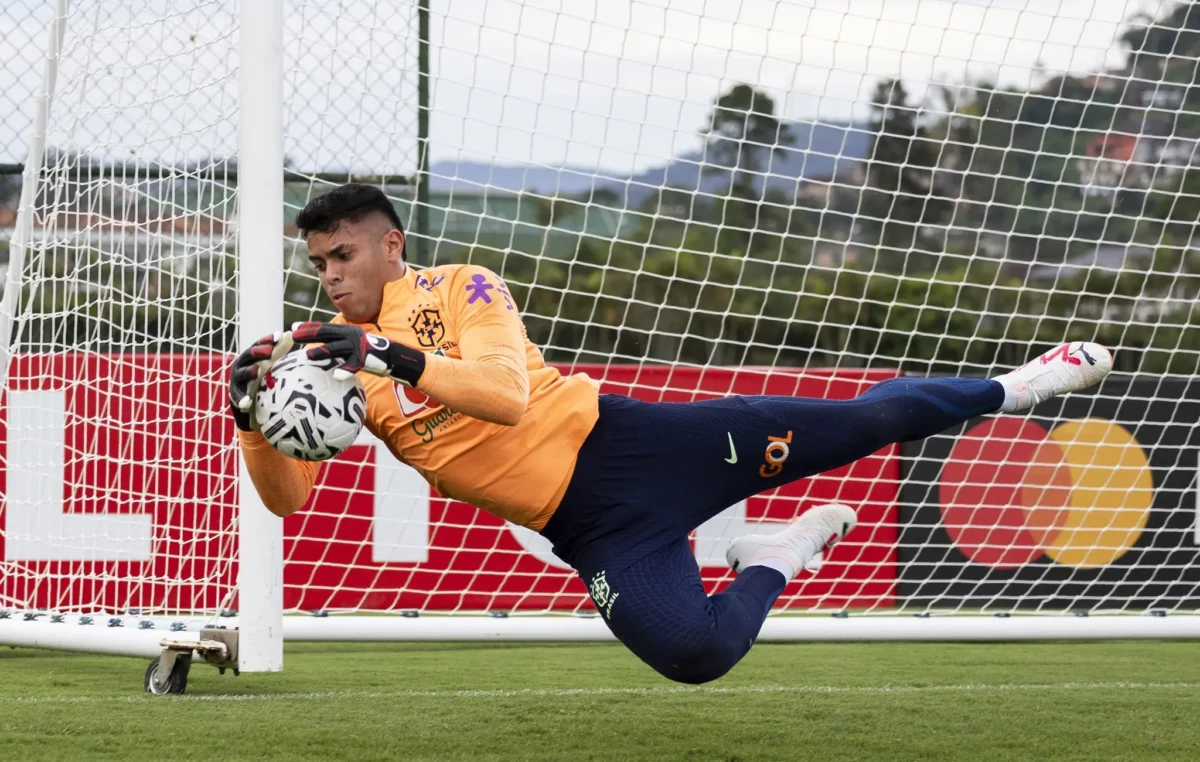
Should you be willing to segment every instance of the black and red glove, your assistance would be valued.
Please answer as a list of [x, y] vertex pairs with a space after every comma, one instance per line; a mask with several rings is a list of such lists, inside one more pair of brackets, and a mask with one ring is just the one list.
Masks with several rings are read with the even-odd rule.
[[313, 322], [294, 323], [290, 332], [291, 339], [298, 344], [323, 344], [306, 350], [308, 358], [316, 361], [333, 360], [338, 366], [334, 376], [345, 377], [360, 371], [387, 377], [409, 386], [415, 386], [425, 369], [425, 354], [355, 326]]
[[275, 333], [264, 337], [253, 344], [239, 355], [231, 365], [229, 380], [230, 409], [238, 428], [247, 432], [258, 429], [252, 413], [254, 402], [263, 378], [276, 361], [292, 349], [292, 339], [287, 333]]

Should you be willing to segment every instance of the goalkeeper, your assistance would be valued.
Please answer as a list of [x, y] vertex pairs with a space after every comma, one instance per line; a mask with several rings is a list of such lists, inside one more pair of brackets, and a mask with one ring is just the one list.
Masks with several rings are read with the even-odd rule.
[[724, 592], [707, 596], [687, 537], [690, 531], [732, 504], [768, 489], [853, 462], [895, 442], [923, 439], [981, 414], [1025, 410], [1043, 400], [1097, 383], [1112, 367], [1111, 353], [1095, 343], [1070, 342], [997, 379], [897, 378], [878, 383], [856, 399], [838, 401], [772, 396], [744, 396], [685, 403], [650, 403], [598, 392], [597, 384], [584, 375], [561, 376], [530, 341], [512, 298], [499, 276], [475, 265], [448, 265], [415, 272], [405, 262], [405, 236], [396, 212], [382, 191], [369, 186], [350, 183], [312, 200], [296, 218], [322, 286], [340, 313], [330, 324], [303, 323], [259, 341], [236, 358], [230, 373], [230, 397], [245, 460], [257, 491], [270, 511], [283, 517], [302, 509], [321, 466], [288, 458], [272, 448], [251, 425], [252, 400], [272, 360], [301, 343], [313, 359], [333, 359], [347, 372], [357, 372], [366, 389], [368, 429], [445, 497], [460, 500], [547, 536], [558, 556], [577, 570], [609, 628], [637, 656], [670, 680], [699, 684], [723, 676], [751, 647], [770, 608], [789, 580], [820, 565], [823, 553], [854, 528], [853, 509], [837, 504], [814, 507], [775, 534], [742, 537], [731, 544], [726, 559], [739, 576]]

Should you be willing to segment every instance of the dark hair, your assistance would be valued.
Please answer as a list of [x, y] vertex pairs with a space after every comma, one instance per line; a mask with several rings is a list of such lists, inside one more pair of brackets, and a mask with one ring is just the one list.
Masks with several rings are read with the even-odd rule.
[[404, 229], [396, 210], [384, 192], [375, 186], [351, 182], [337, 187], [325, 194], [311, 199], [299, 213], [296, 219], [297, 226], [305, 237], [311, 232], [332, 233], [344, 221], [357, 222], [374, 213], [383, 214], [395, 229], [403, 233]]

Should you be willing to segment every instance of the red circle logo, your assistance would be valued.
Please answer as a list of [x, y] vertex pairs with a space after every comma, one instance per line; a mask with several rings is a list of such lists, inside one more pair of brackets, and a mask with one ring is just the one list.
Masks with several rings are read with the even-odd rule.
[[1137, 541], [1147, 522], [1153, 499], [1153, 481], [1146, 454], [1134, 437], [1120, 425], [1097, 419], [1070, 420], [1049, 430], [1029, 419], [1001, 416], [978, 423], [957, 440], [942, 471], [938, 495], [943, 525], [956, 546], [975, 563], [995, 568], [1017, 568], [1045, 555], [1057, 563], [1080, 568], [1096, 568], [1117, 560]]
[[430, 397], [414, 388], [397, 382], [395, 386], [395, 393], [402, 415], [407, 418], [414, 417], [424, 412], [433, 406]]

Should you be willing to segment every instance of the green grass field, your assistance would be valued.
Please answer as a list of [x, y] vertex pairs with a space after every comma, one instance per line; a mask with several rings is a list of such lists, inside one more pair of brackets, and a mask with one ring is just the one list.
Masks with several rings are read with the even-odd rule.
[[288, 647], [284, 674], [232, 676], [200, 664], [193, 667], [186, 696], [148, 696], [141, 691], [145, 661], [16, 649], [0, 649], [0, 759], [161, 759], [226, 760], [254, 759], [837, 760], [1200, 760], [1200, 642], [1065, 644], [884, 644], [758, 645], [728, 677], [704, 687], [679, 686], [661, 679], [618, 645], [305, 644]]

